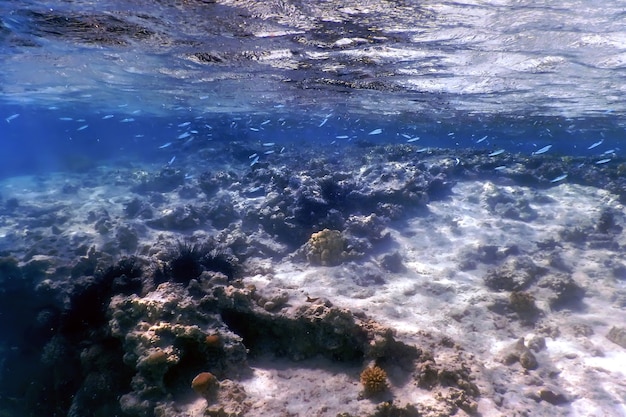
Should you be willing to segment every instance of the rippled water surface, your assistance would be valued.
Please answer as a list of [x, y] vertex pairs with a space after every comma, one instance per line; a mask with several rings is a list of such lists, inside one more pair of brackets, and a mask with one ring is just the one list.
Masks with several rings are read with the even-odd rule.
[[98, 108], [132, 104], [149, 113], [160, 113], [182, 106], [204, 111], [237, 112], [263, 112], [278, 106], [311, 109], [346, 109], [367, 114], [431, 113], [444, 115], [465, 112], [579, 117], [624, 111], [626, 44], [623, 3], [616, 0], [599, 2], [587, 0], [545, 1], [325, 1], [132, 1], [5, 1], [0, 4], [1, 18], [0, 32], [3, 58], [1, 80], [3, 102], [66, 105], [70, 103]]

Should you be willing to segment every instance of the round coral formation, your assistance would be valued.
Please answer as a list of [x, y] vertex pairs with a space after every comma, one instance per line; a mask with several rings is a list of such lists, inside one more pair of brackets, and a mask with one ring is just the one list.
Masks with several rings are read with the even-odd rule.
[[346, 256], [345, 248], [346, 244], [341, 232], [337, 230], [326, 229], [312, 234], [306, 246], [306, 252], [307, 260], [312, 264], [327, 266], [332, 266], [340, 264]]
[[205, 341], [206, 345], [210, 348], [219, 348], [221, 345], [221, 339], [219, 335], [217, 334], [206, 335]]
[[360, 376], [360, 381], [364, 388], [364, 393], [367, 397], [383, 391], [387, 388], [387, 375], [385, 371], [381, 368], [377, 366], [372, 366], [374, 367], [369, 367], [363, 370]]
[[217, 395], [218, 389], [219, 391], [220, 384], [216, 377], [212, 373], [208, 372], [202, 372], [195, 377], [192, 381], [191, 388], [198, 394], [210, 402], [214, 401]]

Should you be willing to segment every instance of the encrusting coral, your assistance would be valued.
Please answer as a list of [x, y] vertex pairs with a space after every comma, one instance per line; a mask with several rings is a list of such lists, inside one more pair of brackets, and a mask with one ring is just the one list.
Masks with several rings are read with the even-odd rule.
[[339, 264], [345, 259], [347, 254], [345, 250], [346, 242], [340, 231], [336, 230], [325, 229], [312, 234], [305, 246], [305, 250], [307, 259], [311, 264], [327, 266], [334, 266]]

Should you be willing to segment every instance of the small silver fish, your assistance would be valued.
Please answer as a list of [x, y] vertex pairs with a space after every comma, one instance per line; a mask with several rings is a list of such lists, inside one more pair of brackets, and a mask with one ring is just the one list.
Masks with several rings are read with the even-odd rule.
[[251, 167], [255, 165], [259, 160], [259, 156], [256, 156], [252, 161], [250, 164]]
[[163, 149], [168, 147], [172, 145], [172, 142], [168, 142], [164, 144], [160, 146], [159, 145], [159, 149]]
[[267, 120], [266, 120], [259, 125], [262, 126], [263, 126], [271, 122], [271, 120], [269, 119]]
[[252, 131], [258, 132], [261, 130], [257, 128], [250, 127], [251, 132]]
[[59, 120], [64, 121], [71, 121], [74, 119], [70, 117], [59, 117]]
[[267, 155], [273, 154], [275, 151], [273, 150], [267, 150], [269, 151], [265, 151], [264, 154]]
[[411, 143], [419, 140], [421, 138], [419, 137], [413, 137], [415, 138], [411, 138], [407, 140], [407, 143]]
[[550, 181], [551, 183], [555, 183], [563, 180], [567, 178], [568, 175], [566, 173], [555, 178]]
[[114, 115], [110, 114], [106, 115], [101, 118], [104, 120], [109, 119], [114, 117]]
[[599, 165], [607, 163], [611, 161], [611, 158], [604, 158], [606, 159], [602, 159], [595, 162], [596, 165]]
[[275, 145], [275, 143], [273, 142], [266, 142], [261, 145], [265, 147], [270, 147]]
[[185, 132], [181, 134], [176, 138], [179, 139], [184, 139], [192, 135], [191, 134], [190, 132]]
[[368, 135], [377, 135], [382, 133], [382, 129], [378, 128], [379, 129], [375, 129], [369, 132]]
[[489, 136], [485, 136], [481, 138], [476, 141], [475, 143], [480, 143], [487, 139], [488, 137]]
[[258, 156], [258, 154], [256, 153], [252, 153], [254, 154], [249, 155], [249, 159], [252, 159]]
[[133, 118], [125, 118], [121, 120], [120, 123], [126, 123], [133, 122], [136, 120]]
[[328, 119], [328, 117], [326, 117], [318, 126], [318, 127], [322, 127], [323, 126], [327, 123]]
[[547, 145], [534, 152], [532, 152], [532, 155], [537, 155], [545, 153], [551, 149], [552, 145]]
[[176, 156], [174, 156], [169, 160], [168, 165], [172, 165], [173, 161], [174, 162], [176, 158]]
[[350, 136], [346, 135], [340, 135], [335, 137], [337, 138], [335, 139], [346, 139]]
[[185, 127], [190, 125], [192, 123], [188, 121], [186, 122], [185, 122], [178, 124], [178, 127]]
[[488, 154], [489, 157], [497, 156], [505, 152], [505, 150], [504, 149], [501, 149], [494, 151]]
[[85, 129], [88, 128], [89, 125], [87, 124], [85, 125], [84, 125], [78, 128], [77, 131], [80, 131]]
[[14, 114], [10, 116], [5, 119], [7, 123], [9, 123], [13, 120], [14, 120], [20, 116], [19, 112], [18, 114], [17, 112], [16, 114]]
[[594, 148], [602, 144], [604, 140], [605, 139], [600, 139], [599, 141], [595, 142], [587, 148], [589, 150]]

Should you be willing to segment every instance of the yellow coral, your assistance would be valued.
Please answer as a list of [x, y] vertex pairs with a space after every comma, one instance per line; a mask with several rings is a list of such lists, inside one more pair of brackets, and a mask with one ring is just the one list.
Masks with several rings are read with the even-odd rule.
[[377, 366], [373, 366], [364, 369], [360, 375], [360, 381], [364, 388], [364, 395], [369, 396], [384, 391], [387, 387], [387, 375], [385, 371], [381, 368]]
[[346, 255], [345, 249], [346, 243], [340, 231], [336, 230], [325, 229], [312, 234], [306, 246], [306, 255], [308, 260], [311, 264], [315, 264], [327, 266], [337, 265], [342, 262]]

